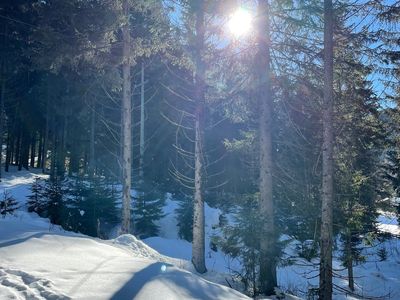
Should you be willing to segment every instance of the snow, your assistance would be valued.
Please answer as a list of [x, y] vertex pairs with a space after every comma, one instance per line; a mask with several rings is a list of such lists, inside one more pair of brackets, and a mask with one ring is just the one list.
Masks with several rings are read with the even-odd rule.
[[[209, 271], [200, 277], [195, 271], [191, 263], [191, 243], [177, 238], [176, 203], [169, 194], [164, 209], [165, 217], [159, 221], [160, 236], [152, 237], [142, 241], [131, 235], [122, 235], [113, 240], [105, 241], [66, 231], [35, 214], [26, 212], [24, 204], [29, 193], [29, 185], [33, 183], [35, 176], [43, 176], [37, 172], [15, 171], [7, 175], [0, 184], [0, 196], [4, 188], [18, 200], [22, 207], [15, 215], [0, 219], [0, 299], [176, 299], [249, 299], [242, 294], [218, 283], [232, 282], [232, 271], [240, 271], [241, 263], [220, 252], [215, 252], [210, 249], [210, 239], [212, 235], [219, 234], [218, 224], [221, 211], [206, 205], [206, 263]], [[400, 240], [395, 236], [383, 241], [376, 241], [362, 250], [367, 262], [354, 267], [356, 293], [365, 297], [385, 297], [389, 299], [400, 299]], [[280, 265], [278, 269], [278, 285], [282, 290], [305, 298], [308, 290], [318, 286], [318, 260], [307, 261], [297, 257], [292, 265]], [[395, 215], [380, 210], [378, 221], [380, 230], [399, 236], [399, 225]], [[343, 267], [335, 251], [334, 267], [338, 276], [333, 280], [338, 289], [347, 289], [346, 271]], [[292, 257], [299, 242], [282, 235], [281, 240], [289, 243], [285, 249], [285, 254]], [[355, 296], [335, 289], [334, 299], [360, 299]], [[382, 261], [376, 252], [384, 248], [388, 256]], [[286, 300], [296, 298], [287, 295]]]
[[[246, 296], [232, 289], [206, 280], [171, 263], [175, 259], [165, 257], [131, 235], [123, 235], [114, 240], [105, 241], [62, 230], [59, 226], [50, 225], [48, 221], [25, 211], [18, 211], [15, 216], [8, 216], [0, 220], [0, 299], [189, 299], [248, 299]], [[33, 182], [34, 174], [29, 175], [26, 171], [21, 179], [11, 175], [2, 182], [22, 204], [29, 191], [28, 185]]]
[[[168, 256], [191, 261], [191, 254], [192, 244], [184, 240], [180, 240], [177, 236], [178, 229], [175, 210], [178, 206], [177, 202], [173, 200], [172, 195], [167, 195], [166, 202], [163, 212], [166, 216], [157, 222], [157, 224], [160, 228], [159, 237], [153, 237], [145, 239], [144, 242], [161, 253]], [[206, 256], [206, 263], [208, 270], [223, 273], [228, 273], [233, 269], [239, 269], [241, 264], [235, 259], [233, 259], [221, 252], [215, 252], [210, 248], [211, 236], [220, 234], [217, 226], [219, 222], [219, 218], [222, 212], [218, 209], [212, 208], [205, 202], [205, 234]]]
[[[400, 239], [395, 238], [382, 242], [377, 241], [372, 245], [366, 247], [363, 253], [366, 257], [366, 263], [354, 266], [356, 294], [366, 297], [385, 297], [391, 299], [400, 299]], [[143, 240], [147, 245], [164, 255], [188, 262], [191, 258], [191, 243], [176, 238], [177, 226], [174, 211], [178, 204], [169, 197], [164, 208], [165, 217], [159, 221], [158, 225], [162, 228], [159, 237], [153, 237]], [[308, 261], [297, 257], [292, 265], [279, 265], [277, 272], [278, 284], [283, 291], [306, 298], [308, 290], [318, 288], [318, 260]], [[205, 207], [206, 235], [206, 263], [209, 273], [205, 278], [222, 283], [230, 278], [229, 274], [235, 271], [240, 271], [241, 267], [240, 262], [220, 252], [213, 252], [210, 248], [210, 237], [219, 233], [215, 225], [219, 223], [220, 210], [209, 207], [206, 203]], [[336, 287], [334, 293], [334, 299], [360, 299], [345, 290], [348, 290], [347, 272], [339, 259], [339, 253], [335, 252], [333, 263], [335, 271], [338, 275], [334, 280]], [[395, 214], [379, 211], [380, 215], [377, 221], [379, 230], [399, 236], [399, 227]], [[280, 240], [289, 243], [284, 250], [286, 257], [292, 257], [296, 255], [296, 246], [300, 243], [287, 236], [281, 236]], [[377, 254], [377, 249], [385, 248], [389, 254], [387, 260], [381, 261]], [[181, 267], [190, 270], [191, 264], [181, 263]], [[228, 215], [228, 221], [232, 222]]]
[[383, 232], [389, 233], [393, 235], [400, 236], [400, 227], [398, 223], [396, 215], [393, 213], [381, 211], [379, 211], [379, 216], [377, 220], [378, 224], [378, 229]]

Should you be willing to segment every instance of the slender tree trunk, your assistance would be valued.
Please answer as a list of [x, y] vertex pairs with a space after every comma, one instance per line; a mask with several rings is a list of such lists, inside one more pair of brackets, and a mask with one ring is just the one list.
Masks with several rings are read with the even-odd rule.
[[259, 47], [256, 61], [259, 86], [258, 87], [258, 97], [260, 113], [259, 118], [259, 144], [260, 166], [260, 177], [259, 182], [260, 200], [259, 205], [263, 223], [262, 234], [260, 244], [260, 283], [261, 293], [268, 295], [274, 294], [274, 289], [277, 285], [276, 270], [276, 236], [274, 220], [274, 212], [272, 176], [272, 103], [271, 77], [270, 54], [270, 20], [269, 16], [270, 12], [269, 1], [259, 1], [258, 6], [259, 23], [258, 27], [259, 33], [258, 39]]
[[144, 108], [145, 103], [144, 74], [145, 70], [144, 69], [144, 64], [142, 61], [141, 68], [141, 96], [140, 117], [140, 149], [139, 170], [139, 179], [142, 184], [144, 179], [144, 177], [143, 179], [144, 173], [143, 167], [144, 161], [144, 154], [145, 150], [144, 137], [145, 131], [144, 133], [145, 127], [145, 106]]
[[[62, 103], [63, 107], [63, 117], [61, 126], [60, 139], [59, 147], [57, 152], [58, 156], [57, 165], [57, 174], [59, 178], [64, 178], [65, 174], [66, 166], [67, 146], [68, 128], [68, 108], [66, 105], [65, 98]], [[69, 91], [69, 87], [68, 86], [67, 91]]]
[[131, 187], [131, 176], [132, 154], [132, 140], [131, 135], [132, 114], [131, 91], [131, 54], [130, 47], [131, 40], [129, 28], [129, 0], [124, 0], [123, 7], [125, 18], [126, 18], [124, 26], [122, 27], [123, 43], [123, 63], [122, 67], [123, 79], [122, 115], [122, 184], [123, 188], [122, 195], [122, 220], [121, 233], [129, 233], [131, 230], [131, 197], [130, 193]]
[[[6, 62], [4, 58], [3, 59], [1, 65], [1, 87], [0, 98], [1, 96], [0, 103], [0, 180], [1, 182], [2, 174], [2, 165], [3, 149], [4, 127], [5, 112], [4, 111], [5, 102], [6, 82]], [[5, 25], [4, 30], [3, 42], [3, 46], [5, 46], [7, 42], [7, 37], [8, 25]], [[7, 172], [8, 170], [8, 165], [7, 167]]]
[[6, 153], [5, 168], [5, 172], [9, 172], [9, 167], [11, 159], [12, 151], [12, 143], [10, 135], [10, 126], [8, 126], [7, 137], [7, 144]]
[[0, 109], [0, 180], [1, 182], [2, 174], [2, 162], [3, 146], [4, 126], [4, 110], [5, 96], [6, 84], [4, 66], [5, 63], [3, 61], [2, 72], [1, 90]]
[[43, 132], [44, 131], [40, 130], [39, 135], [38, 153], [38, 157], [36, 165], [37, 168], [40, 168], [42, 164], [43, 147]]
[[18, 171], [21, 171], [22, 169], [22, 151], [21, 147], [22, 141], [21, 143], [22, 137], [21, 138], [22, 133], [21, 124], [19, 126], [19, 130], [18, 135], [16, 147], [15, 160], [16, 160], [15, 162], [18, 167]]
[[204, 201], [202, 193], [203, 173], [203, 127], [205, 92], [205, 65], [203, 60], [204, 48], [204, 0], [198, 0], [196, 6], [196, 43], [195, 47], [196, 51], [195, 56], [195, 64], [196, 68], [195, 73], [195, 99], [196, 103], [195, 114], [195, 180], [194, 202], [193, 225], [192, 261], [192, 262], [197, 272], [204, 273], [207, 271], [205, 263], [205, 231], [204, 224], [205, 220], [204, 211]]
[[323, 113], [323, 146], [322, 150], [323, 162], [322, 170], [323, 174], [322, 183], [322, 203], [321, 226], [321, 242], [320, 275], [320, 286], [319, 295], [320, 299], [328, 300], [332, 299], [332, 254], [333, 236], [332, 232], [333, 220], [332, 212], [333, 206], [333, 13], [332, 0], [324, 0], [324, 90]]
[[56, 134], [57, 129], [55, 125], [54, 115], [52, 118], [52, 141], [51, 145], [52, 145], [51, 149], [51, 153], [50, 172], [50, 180], [54, 182], [55, 182], [56, 176], [56, 165], [58, 145], [57, 144], [57, 132]]
[[353, 262], [352, 243], [352, 237], [351, 232], [349, 229], [346, 235], [346, 244], [345, 242], [346, 251], [345, 249], [346, 255], [346, 262], [348, 274], [348, 284], [351, 291], [354, 291], [354, 281], [353, 266]]
[[95, 111], [96, 105], [96, 99], [94, 98], [92, 102], [91, 109], [91, 116], [90, 135], [90, 141], [89, 168], [89, 176], [93, 178], [95, 171], [95, 134], [96, 114], [96, 109]]
[[31, 143], [31, 139], [27, 130], [24, 130], [23, 134], [22, 143], [22, 166], [27, 170], [29, 170], [29, 152]]
[[47, 86], [46, 105], [46, 116], [45, 133], [43, 145], [43, 155], [41, 168], [43, 173], [46, 173], [47, 165], [47, 154], [48, 150], [49, 130], [49, 87], [47, 82]]
[[35, 167], [36, 148], [36, 132], [34, 132], [32, 137], [31, 139], [31, 143], [30, 160], [30, 167], [33, 168]]

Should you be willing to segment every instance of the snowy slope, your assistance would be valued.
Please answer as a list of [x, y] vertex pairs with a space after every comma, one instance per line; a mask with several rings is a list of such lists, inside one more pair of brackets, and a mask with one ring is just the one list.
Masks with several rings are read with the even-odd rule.
[[[231, 270], [240, 270], [240, 262], [233, 260], [219, 251], [214, 253], [209, 247], [210, 236], [218, 230], [213, 225], [217, 224], [220, 211], [206, 206], [206, 261], [209, 272], [201, 277], [196, 275], [190, 262], [191, 254], [191, 244], [177, 238], [177, 231], [175, 215], [176, 202], [169, 198], [164, 209], [167, 216], [160, 221], [161, 230], [160, 236], [147, 239], [143, 243], [131, 235], [124, 235], [108, 242], [65, 231], [34, 214], [27, 213], [24, 204], [29, 193], [29, 187], [37, 174], [23, 171], [9, 174], [7, 178], [0, 183], [0, 196], [4, 187], [19, 200], [22, 207], [17, 216], [0, 219], [0, 299], [153, 299], [232, 299], [247, 299], [244, 295], [226, 287], [211, 282], [225, 283], [232, 280], [229, 274]], [[356, 290], [358, 295], [381, 297], [385, 295], [385, 299], [400, 299], [400, 240], [396, 237], [380, 243], [376, 243], [365, 250], [367, 262], [354, 267]], [[318, 285], [318, 260], [311, 263], [298, 258], [294, 265], [280, 266], [278, 270], [278, 283], [281, 289], [305, 298], [308, 289]], [[392, 214], [380, 212], [379, 223], [382, 231], [398, 234], [400, 229], [396, 219]], [[339, 260], [335, 258], [334, 267], [343, 278], [335, 278], [335, 283], [340, 290], [347, 287], [346, 273]], [[360, 299], [355, 297], [336, 290], [334, 299]], [[387, 250], [387, 259], [382, 262], [377, 255], [377, 250], [383, 248]], [[285, 250], [289, 255], [297, 241], [293, 241]]]
[[104, 241], [62, 231], [55, 227], [49, 231], [49, 224], [43, 219], [22, 212], [16, 217], [9, 217], [0, 220], [0, 299], [146, 299], [246, 299], [245, 296], [229, 288], [209, 282], [191, 273], [164, 262], [161, 256], [156, 252], [131, 236], [123, 236], [114, 241]]
[[[51, 225], [47, 220], [21, 210], [15, 215], [0, 219], [0, 299], [223, 299], [247, 299], [247, 297], [232, 289], [208, 281], [190, 272], [183, 270], [172, 264], [180, 261], [163, 256], [131, 235], [124, 235], [114, 240], [104, 241], [65, 231], [56, 226]], [[0, 187], [5, 188], [17, 198], [22, 206], [29, 191], [29, 184], [33, 182], [34, 174], [24, 172], [4, 179]]]
[[[354, 266], [355, 285], [356, 289], [355, 293], [364, 297], [373, 297], [400, 300], [400, 239], [395, 237], [383, 242], [375, 241], [375, 243], [366, 247], [363, 253], [366, 257], [366, 263]], [[191, 243], [177, 239], [176, 216], [174, 212], [178, 204], [169, 197], [164, 208], [165, 217], [159, 221], [160, 230], [160, 237], [152, 237], [144, 240], [145, 243], [162, 254], [182, 260], [191, 260]], [[308, 290], [318, 287], [318, 259], [309, 262], [304, 259], [297, 258], [292, 265], [278, 267], [277, 273], [278, 285], [283, 291], [306, 298]], [[210, 249], [209, 244], [211, 235], [217, 233], [217, 229], [213, 229], [213, 225], [218, 224], [220, 211], [205, 205], [206, 217], [206, 264], [209, 272], [204, 276], [213, 281], [222, 283], [226, 280], [232, 281], [229, 273], [235, 271], [241, 271], [241, 266], [239, 261], [231, 258], [220, 251], [215, 252]], [[334, 279], [335, 288], [334, 299], [359, 299], [350, 293], [346, 292], [348, 283], [347, 278], [347, 272], [342, 265], [339, 259], [340, 254], [336, 252], [333, 263], [336, 275]], [[395, 235], [400, 236], [400, 227], [395, 216], [389, 213], [379, 211], [378, 227], [381, 231]], [[290, 255], [294, 255], [297, 241], [292, 241], [284, 251]], [[377, 255], [378, 249], [387, 249], [387, 259], [383, 261]], [[191, 265], [184, 265], [183, 267], [190, 270]]]

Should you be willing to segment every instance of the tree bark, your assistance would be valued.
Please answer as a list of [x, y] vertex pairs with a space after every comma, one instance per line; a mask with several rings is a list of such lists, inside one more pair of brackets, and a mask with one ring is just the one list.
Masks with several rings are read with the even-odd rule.
[[31, 138], [31, 142], [30, 159], [30, 167], [33, 168], [35, 167], [35, 163], [36, 149], [36, 132], [34, 132]]
[[47, 166], [47, 154], [48, 150], [49, 132], [49, 123], [50, 117], [49, 112], [50, 114], [49, 91], [49, 82], [48, 84], [49, 79], [47, 76], [47, 83], [46, 102], [46, 116], [45, 133], [43, 145], [43, 153], [42, 166], [41, 164], [42, 171], [45, 175], [46, 172]]
[[204, 206], [204, 201], [202, 193], [203, 173], [203, 118], [205, 95], [205, 65], [203, 60], [204, 44], [204, 0], [197, 1], [196, 18], [196, 43], [195, 47], [196, 51], [195, 56], [195, 100], [196, 104], [195, 111], [195, 180], [194, 202], [193, 225], [192, 261], [193, 264], [197, 272], [204, 273], [207, 271], [205, 263], [205, 249]]
[[13, 149], [13, 140], [10, 136], [10, 130], [11, 132], [10, 126], [8, 126], [7, 137], [7, 144], [6, 153], [5, 168], [5, 172], [9, 172], [9, 166], [12, 159], [11, 157], [12, 155]]
[[141, 68], [141, 96], [140, 117], [140, 148], [139, 169], [139, 180], [143, 183], [144, 177], [143, 179], [144, 173], [143, 166], [144, 162], [144, 158], [145, 146], [144, 137], [145, 131], [144, 133], [145, 127], [145, 106], [144, 108], [145, 103], [144, 78], [144, 64], [142, 61]]
[[346, 232], [346, 240], [345, 244], [346, 250], [345, 248], [346, 256], [346, 262], [348, 274], [348, 285], [351, 291], [354, 291], [354, 279], [353, 266], [352, 239], [351, 230], [348, 230], [347, 234]]
[[332, 299], [332, 254], [333, 236], [332, 232], [333, 220], [332, 212], [333, 206], [333, 13], [332, 0], [324, 0], [324, 84], [323, 107], [323, 143], [322, 154], [323, 158], [322, 175], [322, 203], [321, 226], [321, 239], [320, 278], [319, 295], [320, 299], [324, 299], [328, 300]]
[[36, 166], [37, 168], [41, 168], [42, 164], [43, 148], [43, 130], [40, 130], [39, 134], [39, 138], [38, 153], [38, 158]]
[[132, 115], [131, 92], [131, 55], [130, 46], [131, 40], [129, 28], [129, 0], [124, 0], [123, 7], [125, 18], [126, 18], [124, 26], [122, 27], [123, 43], [123, 63], [122, 67], [123, 77], [123, 87], [122, 110], [122, 184], [123, 188], [122, 195], [122, 220], [121, 233], [129, 233], [131, 230], [131, 197], [130, 193], [131, 187], [131, 175], [132, 153], [132, 142], [131, 133]]
[[1, 96], [0, 103], [0, 180], [1, 182], [2, 174], [2, 162], [3, 146], [4, 126], [4, 112], [5, 94], [6, 84], [4, 66], [5, 62], [3, 62], [2, 67], [2, 72], [1, 89], [1, 93], [0, 98]]
[[96, 108], [96, 100], [97, 99], [93, 98], [91, 108], [91, 115], [90, 134], [90, 145], [89, 164], [89, 176], [93, 178], [95, 171], [95, 137], [96, 113], [95, 106]]
[[262, 234], [260, 244], [260, 282], [261, 294], [270, 295], [274, 294], [274, 289], [277, 285], [276, 268], [276, 236], [274, 218], [274, 213], [272, 173], [272, 101], [271, 78], [270, 51], [270, 10], [269, 1], [258, 1], [258, 8], [259, 22], [258, 26], [259, 34], [258, 39], [259, 47], [256, 62], [256, 67], [258, 79], [258, 97], [260, 113], [259, 118], [259, 139], [260, 177], [259, 182], [260, 200], [259, 205], [263, 223]]

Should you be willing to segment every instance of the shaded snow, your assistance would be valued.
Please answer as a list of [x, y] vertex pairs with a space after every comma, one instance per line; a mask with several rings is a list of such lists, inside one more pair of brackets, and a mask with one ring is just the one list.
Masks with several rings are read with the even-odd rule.
[[124, 235], [114, 241], [103, 241], [72, 233], [64, 232], [58, 228], [50, 231], [47, 223], [38, 218], [30, 218], [29, 214], [22, 212], [16, 217], [8, 217], [0, 220], [0, 298], [40, 299], [88, 299], [247, 299], [244, 295], [231, 289], [205, 280], [193, 274], [168, 263], [163, 262], [163, 258], [155, 251], [132, 236]]
[[[234, 290], [206, 280], [173, 264], [178, 261], [164, 256], [130, 235], [123, 235], [114, 240], [105, 241], [66, 231], [57, 226], [51, 225], [48, 220], [22, 210], [11, 216], [0, 218], [0, 299], [140, 299], [245, 299], [249, 298]], [[23, 172], [21, 177], [12, 175], [5, 179], [0, 187], [6, 186], [22, 205], [29, 192], [29, 185], [33, 182], [35, 174]]]
[[383, 232], [390, 233], [390, 234], [400, 236], [400, 227], [396, 216], [394, 213], [379, 211], [379, 216], [377, 220], [378, 224], [378, 229]]
[[[219, 234], [218, 226], [220, 211], [206, 205], [206, 262], [209, 272], [201, 277], [197, 276], [190, 261], [191, 257], [191, 243], [177, 238], [177, 224], [175, 210], [178, 204], [168, 196], [164, 209], [165, 217], [159, 221], [160, 237], [154, 237], [141, 241], [130, 235], [123, 235], [113, 240], [105, 241], [70, 232], [66, 232], [57, 226], [51, 225], [48, 220], [26, 212], [24, 207], [16, 215], [0, 219], [0, 299], [168, 299], [246, 299], [245, 296], [229, 288], [209, 281], [224, 283], [232, 281], [229, 273], [233, 270], [239, 271], [241, 267], [239, 262], [230, 258], [219, 251], [215, 252], [210, 249], [210, 237], [215, 234]], [[363, 250], [366, 257], [366, 263], [355, 266], [354, 270], [357, 294], [365, 296], [385, 297], [389, 299], [400, 299], [400, 242], [398, 238], [393, 238], [380, 243], [377, 242]], [[278, 283], [281, 289], [305, 297], [307, 290], [318, 285], [318, 259], [311, 262], [297, 258], [294, 265], [278, 267]], [[23, 206], [29, 193], [29, 187], [37, 174], [26, 171], [8, 174], [0, 185], [0, 193], [5, 187], [19, 202]], [[378, 220], [380, 230], [394, 234], [399, 234], [399, 225], [395, 215], [380, 211]], [[335, 285], [346, 289], [347, 282], [345, 278], [346, 272], [338, 259], [338, 253], [335, 253], [334, 267], [343, 278], [335, 278]], [[288, 237], [281, 237], [289, 242], [285, 252], [290, 256], [294, 254], [297, 241], [290, 242]], [[342, 292], [335, 291], [334, 299], [360, 299]], [[376, 252], [382, 249], [387, 252], [387, 259], [382, 262]]]

